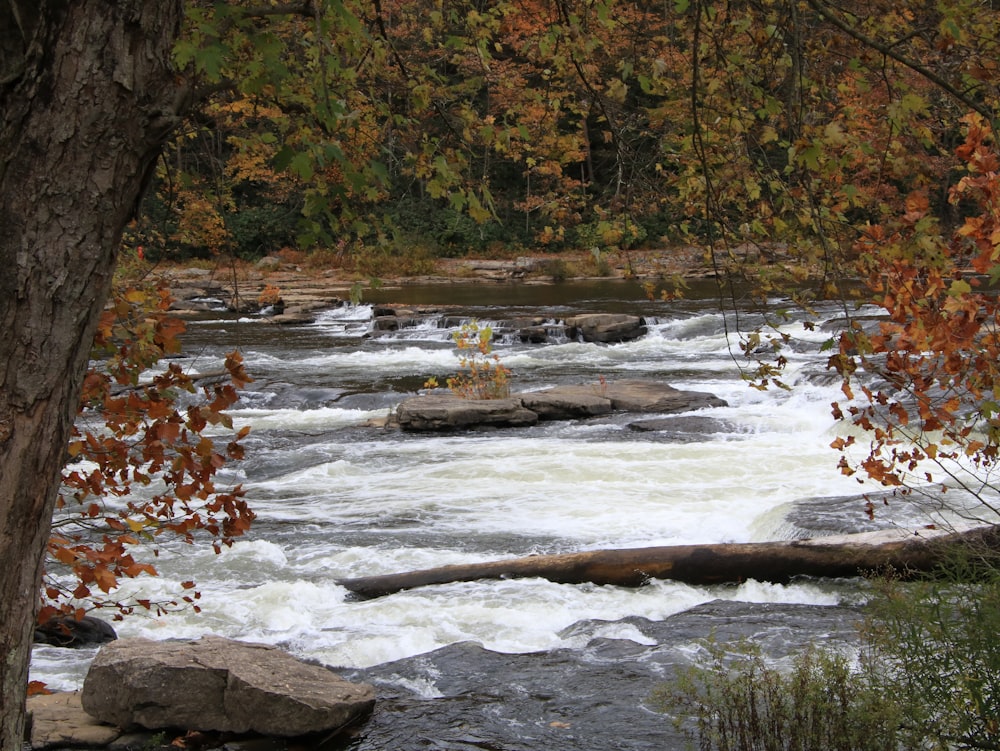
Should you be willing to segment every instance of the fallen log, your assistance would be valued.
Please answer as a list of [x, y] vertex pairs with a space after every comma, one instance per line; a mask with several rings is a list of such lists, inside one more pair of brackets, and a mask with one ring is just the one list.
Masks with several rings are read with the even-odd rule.
[[453, 565], [401, 573], [345, 579], [336, 582], [359, 597], [372, 598], [427, 585], [480, 580], [540, 577], [558, 583], [639, 586], [653, 579], [670, 579], [698, 585], [757, 580], [782, 584], [798, 576], [841, 578], [891, 570], [901, 574], [927, 572], [941, 564], [945, 556], [958, 545], [985, 546], [995, 550], [1000, 542], [1000, 526], [987, 526], [956, 532], [937, 529], [895, 530], [777, 542], [706, 544], [599, 550], [565, 554], [539, 555], [499, 561]]

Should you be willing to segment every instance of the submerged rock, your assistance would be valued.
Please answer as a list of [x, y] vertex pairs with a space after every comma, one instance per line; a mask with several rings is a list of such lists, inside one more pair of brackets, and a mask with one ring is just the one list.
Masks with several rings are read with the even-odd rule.
[[56, 616], [35, 627], [34, 634], [34, 643], [63, 647], [80, 647], [106, 643], [117, 639], [117, 635], [113, 627], [104, 621], [89, 615], [77, 620], [74, 616]]
[[668, 707], [656, 698], [657, 689], [670, 684], [704, 652], [698, 645], [712, 636], [720, 643], [750, 638], [768, 657], [783, 657], [815, 642], [842, 649], [856, 645], [859, 614], [854, 608], [714, 601], [659, 621], [632, 616], [618, 621], [583, 620], [567, 628], [561, 636], [576, 646], [526, 654], [503, 654], [472, 643], [459, 643], [407, 659], [344, 673], [353, 679], [378, 684], [381, 701], [350, 746], [351, 751], [385, 751], [389, 749], [560, 751], [666, 751], [690, 747], [695, 742], [675, 727]]
[[737, 426], [733, 423], [709, 417], [684, 415], [680, 416], [675, 415], [667, 417], [639, 420], [628, 423], [628, 429], [639, 432], [658, 432], [681, 438], [688, 436], [702, 438], [707, 435], [722, 433], [730, 434], [738, 430]]
[[195, 642], [160, 642], [144, 639], [124, 639], [105, 646], [97, 655], [85, 679], [81, 697], [83, 709], [98, 720], [118, 727], [171, 728], [291, 737], [336, 731], [371, 711], [376, 698], [371, 685], [350, 683], [323, 666], [307, 663], [268, 645], [245, 643], [217, 637], [205, 637]]

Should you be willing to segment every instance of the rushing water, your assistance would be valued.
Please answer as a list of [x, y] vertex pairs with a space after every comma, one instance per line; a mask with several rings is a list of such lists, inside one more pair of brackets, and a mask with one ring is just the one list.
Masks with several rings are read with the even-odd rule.
[[[375, 678], [391, 692], [428, 699], [449, 694], [440, 664], [430, 671], [423, 656], [452, 644], [467, 666], [472, 642], [480, 660], [516, 660], [529, 653], [569, 654], [593, 667], [595, 643], [655, 647], [655, 623], [715, 600], [829, 606], [854, 601], [856, 585], [804, 580], [783, 586], [753, 582], [721, 587], [658, 581], [639, 588], [556, 584], [537, 579], [460, 583], [408, 591], [369, 601], [352, 600], [337, 579], [530, 554], [685, 543], [768, 540], [867, 528], [858, 482], [839, 473], [830, 443], [837, 435], [829, 404], [842, 396], [818, 348], [830, 329], [807, 330], [792, 316], [783, 326], [795, 339], [785, 380], [793, 389], [754, 390], [743, 381], [732, 353], [738, 323], [711, 299], [649, 303], [635, 286], [618, 283], [547, 287], [448, 286], [379, 291], [381, 298], [416, 306], [448, 303], [459, 306], [395, 333], [373, 336], [370, 304], [327, 311], [313, 324], [278, 328], [260, 321], [211, 318], [191, 324], [185, 353], [192, 371], [214, 370], [227, 350], [239, 345], [255, 382], [234, 416], [237, 426], [252, 425], [246, 461], [225, 471], [223, 480], [244, 483], [258, 519], [251, 533], [220, 556], [202, 548], [167, 544], [157, 562], [161, 577], [128, 584], [143, 597], [157, 601], [175, 595], [182, 580], [198, 580], [201, 614], [137, 615], [115, 626], [122, 636], [190, 638], [209, 633], [279, 645], [297, 654]], [[638, 341], [607, 346], [568, 341], [531, 345], [501, 338], [495, 350], [515, 374], [514, 390], [640, 377], [716, 394], [730, 405], [675, 418], [674, 426], [648, 433], [629, 429], [636, 416], [620, 415], [513, 430], [414, 436], [368, 426], [435, 374], [441, 380], [458, 366], [450, 339], [457, 317], [494, 322], [527, 315], [554, 322], [576, 312], [627, 311], [646, 316], [650, 331]], [[31, 675], [57, 689], [78, 688], [93, 652], [37, 647]], [[794, 608], [741, 631], [751, 637], [777, 628], [784, 634]], [[443, 748], [542, 748], [547, 740], [537, 745], [439, 745]], [[826, 634], [831, 624], [816, 615], [800, 619]], [[593, 748], [646, 748], [641, 743], [617, 745], [605, 739]], [[690, 629], [702, 636], [719, 624], [711, 620]]]

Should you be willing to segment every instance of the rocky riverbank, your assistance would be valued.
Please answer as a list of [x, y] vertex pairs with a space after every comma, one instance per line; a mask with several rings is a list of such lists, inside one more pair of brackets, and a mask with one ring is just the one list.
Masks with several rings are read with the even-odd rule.
[[277, 324], [294, 324], [310, 320], [317, 311], [332, 307], [363, 295], [366, 289], [377, 283], [383, 288], [433, 284], [553, 284], [563, 280], [590, 278], [615, 279], [634, 278], [654, 285], [663, 280], [704, 278], [713, 274], [702, 250], [686, 247], [655, 251], [635, 251], [607, 256], [597, 274], [590, 254], [534, 255], [505, 260], [483, 259], [436, 259], [432, 273], [418, 276], [388, 276], [375, 282], [339, 268], [311, 268], [286, 262], [275, 256], [266, 257], [255, 264], [206, 268], [192, 266], [155, 268], [150, 272], [170, 287], [175, 299], [173, 310], [180, 316], [197, 315], [206, 311], [222, 309], [251, 314], [266, 312], [270, 321]]

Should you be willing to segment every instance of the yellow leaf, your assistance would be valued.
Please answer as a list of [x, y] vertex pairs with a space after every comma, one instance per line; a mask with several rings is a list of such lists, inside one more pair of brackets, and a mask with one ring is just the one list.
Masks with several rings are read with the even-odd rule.
[[130, 518], [125, 520], [129, 528], [134, 532], [138, 532], [142, 530], [147, 524], [146, 520], [140, 519], [134, 519]]
[[831, 122], [826, 125], [824, 132], [825, 139], [830, 143], [836, 145], [842, 144], [846, 139], [841, 126], [836, 122]]

